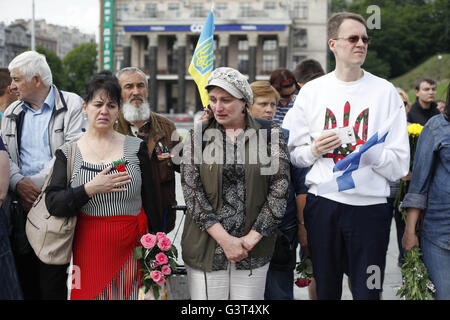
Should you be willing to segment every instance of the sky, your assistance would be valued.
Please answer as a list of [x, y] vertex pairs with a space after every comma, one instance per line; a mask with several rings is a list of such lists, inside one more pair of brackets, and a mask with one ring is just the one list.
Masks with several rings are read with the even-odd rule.
[[[61, 25], [71, 27], [76, 27], [85, 33], [96, 34], [96, 38], [98, 38], [100, 19], [100, 0], [34, 0], [35, 4], [35, 19], [45, 19], [47, 23]], [[32, 0], [0, 0], [0, 22], [8, 24], [17, 19], [32, 19]]]

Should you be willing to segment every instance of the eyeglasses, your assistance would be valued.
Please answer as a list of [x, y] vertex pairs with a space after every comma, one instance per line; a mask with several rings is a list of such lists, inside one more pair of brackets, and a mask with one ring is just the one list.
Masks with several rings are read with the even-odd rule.
[[353, 35], [346, 38], [335, 38], [332, 40], [337, 40], [341, 39], [346, 40], [350, 43], [353, 44], [360, 42], [359, 41], [360, 38], [364, 44], [370, 44], [371, 40], [371, 38], [366, 36], [363, 36], [361, 37], [357, 35]]

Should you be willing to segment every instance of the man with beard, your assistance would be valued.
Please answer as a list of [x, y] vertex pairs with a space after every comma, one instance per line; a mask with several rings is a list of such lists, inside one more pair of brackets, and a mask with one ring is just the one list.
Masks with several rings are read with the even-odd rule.
[[175, 171], [179, 171], [179, 166], [175, 165], [172, 160], [171, 153], [172, 149], [181, 141], [180, 137], [173, 122], [161, 115], [151, 111], [148, 101], [148, 93], [147, 78], [144, 72], [135, 67], [128, 67], [118, 71], [117, 76], [122, 89], [122, 94], [123, 106], [119, 115], [119, 119], [114, 128], [120, 133], [132, 136], [136, 136], [147, 142], [148, 151], [151, 159], [154, 188], [156, 192], [155, 198], [158, 202], [158, 208], [163, 224], [163, 231], [167, 233], [174, 229], [176, 217], [176, 211], [170, 208], [176, 204], [175, 185]]

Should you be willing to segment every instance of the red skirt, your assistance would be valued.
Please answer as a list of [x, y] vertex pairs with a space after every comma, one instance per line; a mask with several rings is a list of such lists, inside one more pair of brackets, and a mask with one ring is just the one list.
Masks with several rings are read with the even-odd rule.
[[143, 208], [138, 216], [128, 215], [101, 217], [93, 217], [80, 212], [78, 217], [73, 246], [73, 263], [77, 268], [73, 276], [78, 278], [72, 280], [71, 300], [116, 299], [129, 299], [136, 294], [135, 292], [140, 285], [141, 277], [139, 270], [139, 261], [132, 258], [133, 250], [138, 244], [139, 238], [147, 232], [147, 218]]

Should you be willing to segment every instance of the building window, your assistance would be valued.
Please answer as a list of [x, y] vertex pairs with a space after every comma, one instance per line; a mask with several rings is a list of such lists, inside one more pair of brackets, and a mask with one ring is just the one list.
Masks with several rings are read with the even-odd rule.
[[227, 2], [220, 2], [216, 4], [215, 7], [216, 10], [227, 10], [228, 5]]
[[309, 18], [308, 17], [308, 3], [304, 1], [300, 2], [296, 2], [294, 5], [294, 18], [305, 19]]
[[226, 16], [226, 12], [228, 5], [226, 2], [220, 2], [215, 5], [215, 12], [214, 12], [217, 17], [224, 17]]
[[175, 37], [168, 37], [167, 40], [167, 57], [168, 73], [171, 74], [177, 74], [177, 68], [178, 62], [177, 51], [178, 47], [177, 42], [177, 38]]
[[297, 29], [295, 30], [294, 31], [294, 47], [299, 48], [306, 48], [308, 44], [307, 29]]
[[276, 2], [272, 1], [268, 1], [270, 2], [265, 2], [264, 4], [264, 8], [265, 10], [269, 10], [271, 11], [276, 9]]
[[116, 19], [119, 21], [121, 21], [125, 19], [128, 12], [128, 4], [124, 3], [118, 3], [116, 7], [116, 15], [117, 15]]
[[238, 70], [242, 73], [248, 73], [249, 69], [249, 58], [248, 54], [238, 54]]
[[123, 68], [122, 64], [123, 60], [123, 56], [117, 56], [116, 59], [116, 70], [119, 70]]
[[147, 3], [145, 7], [145, 12], [146, 16], [152, 18], [156, 18], [157, 16], [157, 4], [155, 3]]
[[175, 18], [179, 17], [179, 7], [180, 9], [179, 3], [174, 2], [170, 2], [169, 4], [168, 2], [168, 12], [171, 18]]
[[303, 60], [307, 58], [307, 56], [303, 55], [294, 55], [293, 58], [291, 69], [294, 70], [299, 63]]
[[123, 29], [120, 29], [116, 31], [116, 45], [118, 46], [122, 46], [123, 44], [123, 38], [125, 33]]
[[168, 9], [171, 10], [179, 10], [179, 3], [174, 2], [170, 2], [169, 4], [168, 2]]
[[206, 16], [204, 8], [203, 3], [198, 2], [194, 2], [193, 4], [192, 2], [192, 10], [191, 17], [202, 17]]
[[247, 51], [249, 48], [248, 40], [238, 40], [238, 50], [241, 51]]
[[267, 40], [263, 40], [263, 51], [272, 51], [277, 49], [277, 40], [273, 39], [265, 39]]
[[263, 55], [262, 66], [262, 72], [266, 74], [271, 72], [276, 69], [277, 65], [277, 56], [275, 55], [269, 55], [265, 54], [267, 55]]
[[240, 16], [243, 17], [251, 17], [251, 13], [252, 9], [251, 3], [247, 2], [240, 4]]

